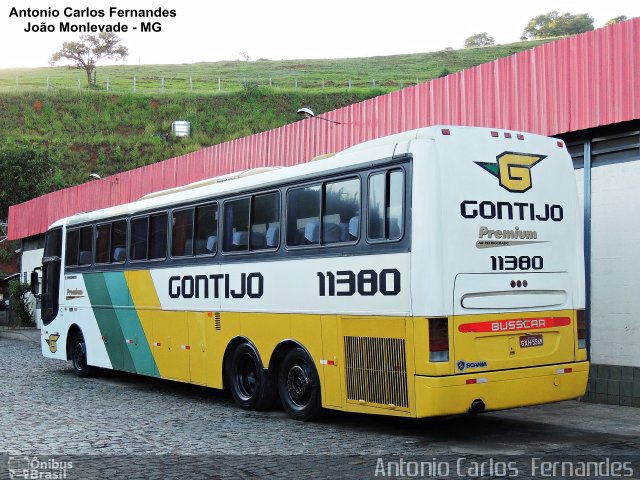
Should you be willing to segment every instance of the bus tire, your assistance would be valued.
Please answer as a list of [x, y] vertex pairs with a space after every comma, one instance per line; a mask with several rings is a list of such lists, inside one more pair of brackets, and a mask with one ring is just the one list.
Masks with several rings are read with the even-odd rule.
[[317, 418], [322, 412], [319, 377], [313, 362], [305, 350], [299, 347], [295, 347], [286, 354], [280, 365], [278, 376], [278, 390], [283, 407], [292, 418], [302, 421], [309, 421]]
[[276, 393], [273, 377], [268, 370], [264, 369], [258, 353], [252, 344], [246, 342], [241, 344], [232, 353], [228, 370], [228, 384], [233, 397], [237, 405], [246, 410], [263, 410], [273, 405]]
[[82, 332], [78, 330], [72, 342], [70, 355], [73, 369], [77, 376], [82, 377], [87, 377], [92, 375], [94, 368], [87, 364], [86, 345]]

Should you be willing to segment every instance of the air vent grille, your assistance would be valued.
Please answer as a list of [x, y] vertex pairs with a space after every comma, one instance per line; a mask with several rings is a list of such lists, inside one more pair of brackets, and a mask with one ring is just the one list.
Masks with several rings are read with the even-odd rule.
[[405, 343], [404, 339], [392, 338], [381, 338], [345, 336], [344, 340], [346, 365], [346, 377], [347, 399], [353, 401], [371, 403], [390, 408], [401, 408], [408, 409], [408, 393], [406, 364]]

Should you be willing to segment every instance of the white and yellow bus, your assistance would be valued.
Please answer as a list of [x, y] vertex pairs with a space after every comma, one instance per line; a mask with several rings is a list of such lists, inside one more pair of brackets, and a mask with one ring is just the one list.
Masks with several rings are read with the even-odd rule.
[[312, 420], [323, 408], [354, 412], [419, 417], [495, 410], [576, 398], [585, 392], [588, 374], [584, 313], [584, 274], [581, 219], [571, 158], [561, 140], [536, 135], [480, 128], [439, 126], [410, 131], [364, 143], [332, 156], [297, 166], [244, 172], [149, 195], [133, 203], [77, 215], [55, 222], [47, 233], [43, 267], [42, 306], [42, 348], [44, 356], [71, 361], [78, 376], [89, 375], [95, 366], [230, 390], [237, 404], [246, 409], [267, 409], [279, 400], [293, 419]]

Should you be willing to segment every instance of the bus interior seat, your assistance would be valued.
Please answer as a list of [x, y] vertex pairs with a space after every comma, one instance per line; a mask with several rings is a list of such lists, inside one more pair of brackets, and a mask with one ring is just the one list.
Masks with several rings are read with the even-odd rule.
[[206, 250], [210, 252], [215, 252], [217, 248], [217, 236], [213, 235], [207, 238], [206, 245]]
[[351, 240], [356, 239], [358, 238], [359, 232], [359, 216], [355, 216], [350, 219], [348, 226], [348, 233], [349, 235]]
[[335, 243], [340, 241], [340, 229], [337, 223], [325, 223], [323, 226], [323, 242], [330, 243]]
[[203, 239], [196, 239], [194, 243], [194, 255], [204, 254], [208, 253], [206, 246], [207, 246], [207, 240]]
[[126, 259], [126, 248], [122, 247], [117, 247], [113, 249], [113, 253], [112, 258], [113, 256], [113, 262], [124, 262]]
[[279, 228], [276, 224], [275, 226], [271, 226], [267, 229], [266, 234], [266, 245], [269, 247], [277, 247], [279, 243]]
[[304, 238], [307, 244], [315, 244], [319, 243], [319, 235], [320, 225], [318, 221], [311, 221], [306, 224], [304, 230]]
[[234, 231], [233, 234], [232, 243], [233, 245], [242, 246], [248, 245], [248, 232], [246, 231]]
[[80, 251], [79, 254], [79, 265], [90, 265], [92, 261], [92, 256], [91, 251]]

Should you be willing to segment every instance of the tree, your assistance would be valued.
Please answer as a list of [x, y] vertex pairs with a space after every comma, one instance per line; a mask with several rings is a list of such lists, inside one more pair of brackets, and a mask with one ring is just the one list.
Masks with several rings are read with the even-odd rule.
[[43, 149], [29, 146], [11, 145], [0, 148], [0, 198], [0, 219], [6, 219], [9, 206], [20, 203], [49, 192], [55, 169], [54, 164]]
[[120, 45], [121, 39], [113, 33], [109, 32], [100, 32], [97, 37], [93, 35], [84, 35], [80, 36], [79, 41], [69, 42], [64, 42], [61, 49], [53, 54], [49, 63], [53, 65], [63, 59], [71, 61], [74, 68], [84, 69], [87, 75], [88, 83], [90, 86], [94, 86], [96, 81], [95, 74], [96, 65], [101, 60], [106, 58], [113, 59], [120, 59], [124, 60], [128, 55], [128, 51], [127, 47]]
[[586, 14], [575, 14], [565, 13], [561, 15], [555, 10], [546, 14], [539, 15], [531, 19], [526, 26], [521, 37], [521, 40], [546, 38], [560, 36], [572, 35], [592, 30], [594, 29], [593, 18]]
[[464, 48], [470, 48], [490, 46], [495, 44], [494, 38], [489, 36], [486, 32], [482, 32], [471, 36], [464, 40]]
[[625, 15], [621, 15], [608, 20], [605, 24], [605, 26], [613, 25], [627, 20], [628, 19]]

